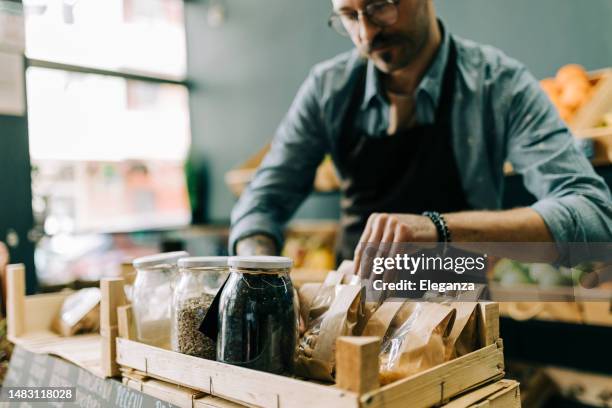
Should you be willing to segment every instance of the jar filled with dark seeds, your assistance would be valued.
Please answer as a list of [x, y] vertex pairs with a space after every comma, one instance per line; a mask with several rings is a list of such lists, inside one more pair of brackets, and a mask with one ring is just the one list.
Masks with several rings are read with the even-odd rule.
[[183, 258], [178, 261], [180, 275], [173, 294], [171, 326], [171, 346], [174, 351], [193, 356], [214, 360], [216, 356], [216, 341], [206, 336], [199, 331], [199, 327], [203, 320], [219, 289], [228, 276], [227, 257], [192, 257], [190, 258]]
[[292, 263], [291, 259], [282, 257], [233, 257], [229, 259], [230, 275], [221, 295], [219, 307], [219, 331], [217, 341], [217, 360], [223, 362], [263, 371], [279, 374], [292, 374], [298, 335], [298, 317], [294, 302], [294, 291], [289, 275]]

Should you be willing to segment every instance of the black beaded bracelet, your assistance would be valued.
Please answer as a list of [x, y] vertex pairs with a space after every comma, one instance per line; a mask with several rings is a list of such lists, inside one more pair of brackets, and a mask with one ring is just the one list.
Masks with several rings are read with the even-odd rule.
[[440, 213], [433, 211], [426, 211], [421, 215], [428, 217], [432, 221], [435, 226], [438, 233], [438, 242], [442, 242], [446, 243], [451, 242], [451, 234], [445, 219]]

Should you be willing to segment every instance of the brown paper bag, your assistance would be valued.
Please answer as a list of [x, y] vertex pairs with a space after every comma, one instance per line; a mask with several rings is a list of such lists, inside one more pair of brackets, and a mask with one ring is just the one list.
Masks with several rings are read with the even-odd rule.
[[424, 302], [416, 304], [409, 318], [389, 338], [382, 346], [380, 372], [380, 381], [382, 386], [398, 379], [406, 377], [444, 362], [446, 357], [446, 340], [450, 333], [456, 312], [453, 308], [442, 304]]
[[308, 318], [311, 305], [316, 295], [319, 291], [322, 285], [321, 283], [305, 283], [297, 290], [298, 294], [299, 305], [300, 315], [304, 323], [308, 322]]
[[328, 272], [328, 274], [310, 304], [308, 317], [305, 322], [308, 327], [310, 321], [318, 318], [326, 312], [333, 302], [336, 296], [337, 288], [342, 282], [344, 274], [335, 271]]
[[299, 342], [297, 359], [294, 372], [301, 377], [326, 381], [333, 381], [333, 375], [335, 364], [335, 349], [336, 339], [340, 336], [348, 336], [355, 335], [355, 330], [364, 318], [365, 289], [358, 285], [339, 285], [337, 288], [338, 292], [330, 308], [322, 315], [315, 319], [311, 319], [311, 324]]
[[364, 336], [374, 336], [383, 339], [391, 325], [391, 324], [395, 317], [403, 306], [405, 302], [397, 299], [388, 299], [376, 310], [368, 320], [362, 334]]
[[475, 302], [453, 302], [448, 305], [456, 310], [456, 317], [454, 321], [452, 329], [446, 341], [447, 345], [446, 356], [447, 361], [467, 354], [479, 348], [480, 343], [478, 329], [478, 323], [480, 319], [481, 311], [479, 304]]

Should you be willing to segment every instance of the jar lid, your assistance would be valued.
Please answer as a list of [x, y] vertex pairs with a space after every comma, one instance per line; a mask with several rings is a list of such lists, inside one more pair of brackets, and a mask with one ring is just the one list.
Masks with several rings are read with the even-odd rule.
[[144, 268], [156, 266], [162, 264], [175, 264], [181, 258], [187, 257], [190, 255], [185, 251], [177, 251], [175, 252], [162, 253], [148, 256], [141, 257], [134, 260], [132, 264], [136, 268]]
[[229, 257], [223, 256], [205, 256], [203, 257], [187, 257], [179, 259], [178, 264], [179, 268], [205, 267], [227, 267]]
[[293, 263], [292, 259], [287, 257], [273, 256], [237, 256], [229, 258], [228, 263], [230, 267], [241, 268], [249, 268], [256, 269], [260, 268], [265, 269], [282, 269], [291, 268]]

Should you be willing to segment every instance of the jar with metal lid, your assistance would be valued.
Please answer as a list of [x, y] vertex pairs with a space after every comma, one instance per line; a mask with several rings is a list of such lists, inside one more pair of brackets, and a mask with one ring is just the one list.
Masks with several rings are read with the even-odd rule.
[[292, 374], [298, 335], [298, 316], [294, 301], [294, 290], [289, 274], [292, 263], [291, 258], [254, 256], [252, 257], [233, 257], [229, 259], [230, 275], [221, 294], [219, 308], [219, 329], [217, 341], [217, 360], [223, 362], [263, 371], [279, 374]]
[[188, 252], [178, 251], [137, 258], [133, 261], [133, 265], [137, 272], [132, 295], [132, 305], [138, 341], [161, 347], [168, 347], [170, 339], [170, 325], [171, 305], [173, 281], [176, 275], [178, 259], [189, 256]]
[[178, 260], [179, 277], [175, 286], [172, 305], [171, 332], [171, 344], [174, 351], [190, 355], [213, 360], [216, 358], [216, 339], [211, 339], [200, 332], [199, 328], [218, 291], [228, 276], [228, 257], [191, 257]]

